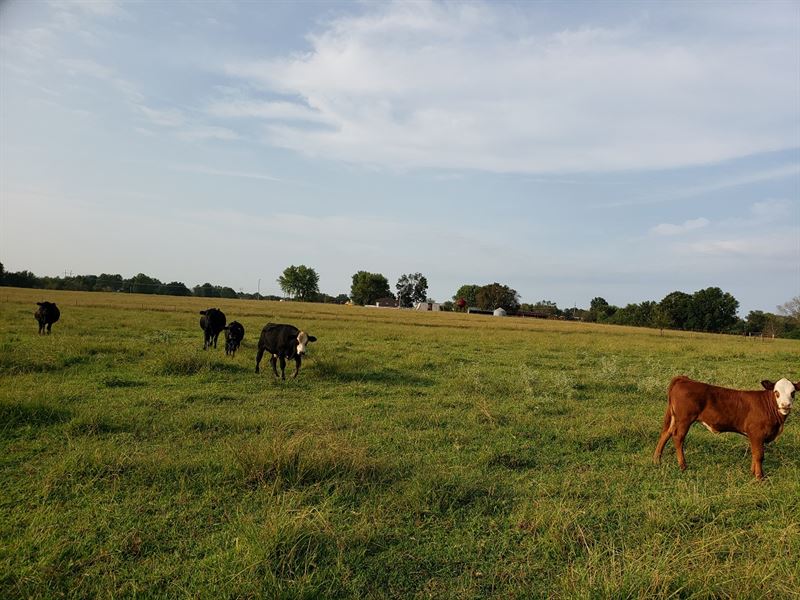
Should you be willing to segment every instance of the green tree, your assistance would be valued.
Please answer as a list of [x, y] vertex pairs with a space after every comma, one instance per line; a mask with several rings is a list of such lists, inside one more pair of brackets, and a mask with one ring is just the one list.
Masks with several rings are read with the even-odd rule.
[[586, 320], [592, 322], [602, 322], [611, 318], [619, 309], [615, 306], [611, 305], [602, 297], [595, 297], [590, 301], [590, 306]]
[[692, 330], [715, 332], [721, 332], [735, 324], [737, 320], [736, 313], [738, 309], [739, 303], [730, 293], [724, 292], [718, 287], [710, 287], [698, 291], [693, 294], [687, 327]]
[[364, 271], [359, 271], [352, 276], [351, 294], [350, 296], [354, 304], [366, 305], [367, 304], [374, 304], [378, 299], [393, 296], [390, 290], [389, 283], [386, 277], [381, 274]]
[[691, 309], [692, 300], [692, 296], [686, 292], [676, 291], [669, 294], [662, 299], [660, 303], [661, 310], [662, 310], [668, 323], [667, 327], [674, 329], [686, 329]]
[[464, 300], [466, 307], [475, 307], [478, 305], [477, 298], [477, 293], [481, 286], [472, 284], [465, 284], [459, 288], [453, 297], [453, 299], [457, 304], [459, 300]]
[[407, 308], [412, 307], [414, 303], [425, 301], [428, 287], [427, 279], [420, 273], [404, 274], [398, 280], [396, 285], [397, 297], [401, 307]]
[[510, 314], [516, 313], [519, 309], [520, 305], [520, 299], [519, 294], [508, 286], [496, 282], [480, 287], [476, 295], [477, 306], [483, 310], [494, 310], [497, 308], [502, 308]]
[[127, 284], [128, 291], [135, 293], [150, 294], [155, 294], [163, 283], [159, 280], [151, 277], [143, 273], [139, 273], [126, 282]]
[[302, 301], [312, 301], [316, 300], [319, 294], [319, 276], [314, 269], [303, 265], [296, 266], [292, 265], [284, 270], [282, 275], [277, 280], [283, 292], [294, 299]]
[[193, 294], [184, 283], [180, 282], [170, 282], [170, 283], [162, 285], [159, 291], [160, 294], [178, 296], [190, 296]]
[[207, 282], [206, 283], [193, 287], [193, 295], [200, 297], [220, 297], [219, 290], [217, 287]]

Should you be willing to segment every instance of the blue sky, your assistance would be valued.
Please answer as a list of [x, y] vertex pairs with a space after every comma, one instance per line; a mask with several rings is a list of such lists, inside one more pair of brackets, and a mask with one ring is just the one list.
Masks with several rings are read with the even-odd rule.
[[139, 272], [192, 285], [208, 281], [247, 291], [278, 292], [277, 277], [289, 264], [305, 264], [318, 270], [322, 292], [348, 293], [351, 275], [360, 269], [384, 273], [393, 285], [402, 273], [423, 272], [433, 298], [447, 300], [461, 284], [501, 282], [518, 290], [524, 301], [553, 300], [561, 306], [585, 306], [597, 295], [618, 306], [715, 285], [739, 298], [743, 317], [751, 309], [770, 310], [800, 293], [800, 3], [510, 2], [498, 3], [378, 2], [36, 2], [12, 0], [0, 4], [0, 257], [9, 270], [29, 269], [41, 275], [112, 272], [129, 276]]

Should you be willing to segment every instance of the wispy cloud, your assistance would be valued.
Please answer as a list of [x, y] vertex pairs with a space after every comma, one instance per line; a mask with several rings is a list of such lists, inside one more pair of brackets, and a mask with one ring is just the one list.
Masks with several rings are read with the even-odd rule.
[[264, 173], [259, 173], [239, 171], [222, 170], [209, 167], [203, 165], [183, 164], [170, 165], [170, 168], [175, 170], [209, 175], [261, 180], [276, 182], [284, 182], [286, 180]]
[[[711, 163], [746, 155], [792, 147], [797, 144], [800, 85], [795, 74], [800, 70], [791, 28], [777, 27], [778, 19], [756, 21], [747, 31], [738, 27], [746, 15], [737, 20], [706, 14], [707, 25], [718, 29], [704, 38], [676, 37], [636, 19], [617, 27], [601, 27], [521, 34], [510, 25], [504, 5], [425, 3], [372, 4], [363, 14], [334, 20], [308, 39], [312, 48], [305, 54], [228, 62], [224, 73], [266, 93], [299, 98], [300, 103], [239, 107], [239, 113], [268, 121], [268, 142], [309, 155], [382, 166], [462, 168], [502, 172], [554, 173], [667, 168]], [[313, 118], [333, 125], [316, 130], [291, 121]], [[738, 13], [757, 12], [757, 8], [740, 4], [730, 8]], [[794, 19], [791, 5], [771, 7]], [[217, 107], [217, 115], [236, 112], [236, 107]]]
[[800, 175], [800, 164], [786, 164], [778, 167], [720, 178], [702, 184], [662, 191], [652, 196], [627, 199], [601, 204], [597, 208], [608, 208], [666, 203], [667, 202], [692, 198], [717, 191], [782, 179]]
[[654, 226], [650, 231], [656, 235], [667, 236], [671, 236], [680, 235], [695, 230], [704, 228], [708, 226], [710, 222], [708, 219], [701, 217], [696, 219], [688, 220], [683, 223], [678, 225], [674, 224], [664, 223]]

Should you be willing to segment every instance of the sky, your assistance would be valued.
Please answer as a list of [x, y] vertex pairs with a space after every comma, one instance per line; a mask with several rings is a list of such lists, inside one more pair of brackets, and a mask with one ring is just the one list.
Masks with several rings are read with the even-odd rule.
[[741, 317], [751, 310], [770, 311], [800, 293], [800, 2], [278, 2], [38, 1], [6, 0], [0, 4], [0, 260], [8, 271], [29, 269], [38, 275], [120, 273], [127, 278], [139, 272], [192, 286], [208, 282], [248, 292], [280, 293], [276, 279], [287, 266], [305, 264], [319, 272], [321, 292], [349, 293], [352, 275], [360, 269], [385, 274], [392, 287], [403, 273], [426, 275], [432, 299], [447, 301], [462, 284], [502, 283], [516, 289], [524, 302], [555, 301], [561, 307], [585, 307], [597, 295], [618, 306], [717, 285], [739, 299]]

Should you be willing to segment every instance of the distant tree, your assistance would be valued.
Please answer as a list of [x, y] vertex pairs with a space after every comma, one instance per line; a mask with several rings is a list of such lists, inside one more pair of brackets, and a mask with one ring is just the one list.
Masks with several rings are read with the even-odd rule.
[[193, 295], [200, 297], [220, 297], [219, 288], [207, 282], [206, 283], [193, 287]]
[[800, 325], [800, 296], [796, 296], [784, 304], [777, 307], [780, 313], [788, 317], [799, 325]]
[[113, 292], [120, 291], [123, 287], [123, 277], [119, 274], [110, 274], [102, 273], [97, 279], [95, 286], [96, 291], [104, 291]]
[[483, 310], [493, 310], [497, 308], [502, 308], [512, 315], [519, 310], [520, 304], [519, 294], [508, 286], [496, 282], [491, 284], [483, 286], [479, 289], [476, 295], [477, 306]]
[[590, 301], [590, 306], [586, 320], [592, 322], [602, 322], [607, 320], [615, 314], [619, 310], [616, 306], [610, 305], [603, 297], [595, 297]]
[[364, 305], [369, 304], [374, 304], [378, 299], [388, 297], [394, 297], [390, 290], [389, 283], [386, 277], [381, 274], [363, 271], [359, 271], [352, 276], [351, 294], [350, 296], [354, 304]]
[[5, 271], [4, 266], [2, 262], [0, 262], [0, 285], [2, 285], [2, 282], [4, 277]]
[[17, 272], [6, 272], [4, 275], [2, 285], [11, 287], [34, 288], [41, 287], [40, 279], [32, 272], [25, 270]]
[[346, 304], [350, 299], [348, 295], [346, 294], [339, 294], [334, 298], [334, 302], [337, 304]]
[[662, 336], [663, 336], [663, 331], [665, 328], [669, 328], [670, 324], [669, 318], [660, 302], [654, 306], [652, 316], [652, 326], [659, 329]]
[[455, 307], [455, 306], [453, 302], [448, 300], [448, 301], [443, 302], [441, 305], [441, 310], [444, 311], [450, 312], [454, 311]]
[[294, 299], [302, 301], [315, 301], [319, 293], [319, 276], [314, 269], [303, 265], [296, 266], [292, 265], [284, 270], [281, 276], [277, 280], [283, 292], [288, 296]]
[[718, 287], [709, 287], [693, 293], [687, 328], [694, 330], [713, 332], [721, 332], [735, 324], [737, 320], [736, 313], [738, 309], [739, 303], [730, 293], [724, 292]]
[[425, 301], [428, 286], [427, 279], [420, 273], [404, 274], [398, 280], [396, 285], [397, 297], [401, 307], [407, 308], [412, 307], [414, 303]]
[[191, 296], [192, 292], [184, 283], [180, 282], [170, 282], [170, 283], [162, 285], [159, 291], [160, 294], [178, 296]]
[[225, 286], [220, 288], [218, 285], [219, 293], [219, 297], [224, 298], [236, 299], [238, 297], [237, 293], [233, 288]]
[[664, 297], [659, 304], [664, 315], [668, 323], [668, 327], [674, 329], [686, 329], [689, 321], [692, 303], [692, 295], [681, 291], [675, 291]]
[[153, 294], [157, 293], [158, 289], [162, 284], [162, 282], [155, 278], [149, 276], [143, 273], [139, 273], [130, 279], [126, 281], [128, 289], [131, 293]]
[[455, 301], [464, 300], [466, 307], [477, 307], [478, 303], [477, 298], [477, 293], [481, 286], [472, 284], [467, 284], [461, 286], [456, 292], [452, 299]]

